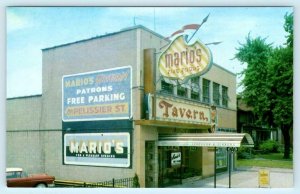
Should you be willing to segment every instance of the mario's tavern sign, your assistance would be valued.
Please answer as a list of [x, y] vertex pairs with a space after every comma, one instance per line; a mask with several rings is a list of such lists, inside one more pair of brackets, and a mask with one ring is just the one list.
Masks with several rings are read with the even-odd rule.
[[158, 66], [161, 74], [166, 77], [173, 79], [179, 79], [183, 80], [194, 76], [203, 74], [208, 71], [212, 64], [212, 55], [208, 47], [199, 41], [197, 40], [194, 44], [188, 45], [184, 39], [183, 35], [176, 38], [160, 56], [158, 62]]

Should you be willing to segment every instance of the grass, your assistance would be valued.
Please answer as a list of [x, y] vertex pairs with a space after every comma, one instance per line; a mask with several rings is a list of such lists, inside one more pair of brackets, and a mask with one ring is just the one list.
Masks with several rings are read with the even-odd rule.
[[237, 160], [237, 167], [247, 166], [248, 167], [256, 166], [257, 167], [263, 167], [280, 168], [284, 168], [293, 169], [293, 159], [283, 159], [283, 154], [281, 153], [274, 153], [270, 154], [264, 154], [254, 155], [256, 156], [252, 159], [241, 159]]

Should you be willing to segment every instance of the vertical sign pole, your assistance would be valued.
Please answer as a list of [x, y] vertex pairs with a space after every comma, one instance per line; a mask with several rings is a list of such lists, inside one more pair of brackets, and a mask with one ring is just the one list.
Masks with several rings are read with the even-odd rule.
[[216, 160], [217, 162], [216, 157], [216, 152], [217, 148], [215, 146], [214, 149], [214, 188], [216, 188]]
[[228, 165], [226, 166], [228, 166], [229, 180], [229, 188], [231, 188], [231, 148], [227, 147], [227, 154], [228, 158], [227, 162], [228, 160]]
[[180, 171], [180, 182], [182, 185], [182, 178], [183, 172], [182, 165], [183, 161], [182, 163], [183, 155], [183, 147], [180, 147], [181, 157]]
[[232, 155], [230, 151], [229, 153], [229, 188], [231, 188], [231, 166], [232, 160], [231, 155]]
[[231, 188], [231, 172], [233, 164], [233, 160], [232, 159], [234, 158], [232, 158], [234, 154], [237, 150], [237, 148], [235, 147], [231, 147], [229, 148], [228, 146], [227, 150], [228, 154], [229, 159], [228, 157], [229, 172], [229, 188]]
[[161, 179], [162, 181], [161, 184], [163, 188], [164, 186], [164, 148], [162, 145], [161, 150], [161, 161], [162, 159], [161, 166], [162, 164], [161, 168], [162, 172], [161, 177], [162, 175]]

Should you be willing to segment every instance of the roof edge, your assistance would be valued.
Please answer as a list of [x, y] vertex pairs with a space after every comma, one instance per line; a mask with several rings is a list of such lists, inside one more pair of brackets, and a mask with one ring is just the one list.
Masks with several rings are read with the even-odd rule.
[[232, 71], [229, 70], [215, 63], [212, 64], [219, 68], [235, 76], [237, 76], [237, 74], [232, 72]]
[[24, 96], [14, 97], [6, 98], [6, 100], [11, 100], [18, 99], [29, 98], [42, 97], [42, 94], [38, 94], [34, 95]]
[[63, 44], [54, 46], [41, 49], [42, 51], [46, 51], [49, 50], [66, 46], [82, 42], [89, 41], [95, 39], [103, 38], [119, 34], [125, 32], [138, 29], [142, 29], [151, 33], [163, 39], [166, 38], [156, 32], [153, 31], [149, 29], [142, 25], [137, 25], [135, 26], [124, 28], [119, 31], [105, 34], [106, 35], [98, 35], [94, 37], [89, 38], [76, 41]]

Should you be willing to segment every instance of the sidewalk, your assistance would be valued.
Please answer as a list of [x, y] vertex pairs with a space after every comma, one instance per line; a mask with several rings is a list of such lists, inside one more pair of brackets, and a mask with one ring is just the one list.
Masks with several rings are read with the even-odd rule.
[[[268, 168], [263, 168], [254, 167], [250, 168], [239, 168], [232, 171], [231, 176], [231, 188], [258, 188], [258, 173], [260, 169], [265, 169], [269, 170], [270, 174], [270, 188], [289, 188], [293, 187], [293, 170], [291, 169]], [[191, 182], [179, 185], [170, 186], [170, 188], [201, 188], [199, 187], [206, 188], [214, 188], [214, 177], [210, 177], [193, 182]], [[228, 188], [229, 184], [229, 176], [228, 172], [224, 172], [226, 173], [221, 173], [217, 175], [217, 182], [216, 184], [217, 188]]]

